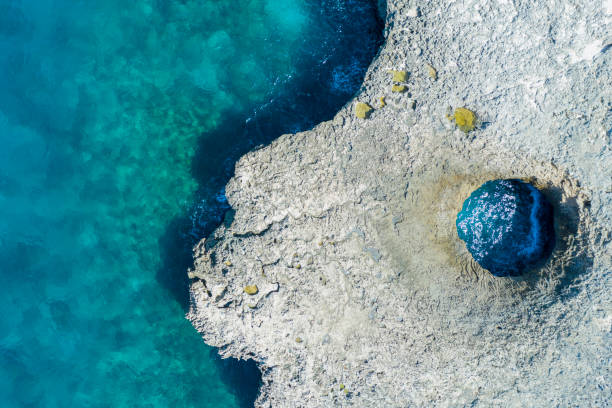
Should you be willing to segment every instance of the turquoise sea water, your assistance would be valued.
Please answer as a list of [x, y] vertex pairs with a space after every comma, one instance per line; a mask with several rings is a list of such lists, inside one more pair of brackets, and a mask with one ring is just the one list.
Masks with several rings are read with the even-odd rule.
[[187, 299], [185, 271], [190, 264], [190, 247], [218, 224], [227, 206], [222, 191], [240, 154], [285, 132], [305, 129], [328, 118], [355, 93], [380, 43], [382, 27], [373, 4], [366, 0], [198, 0], [69, 1], [65, 0], [0, 0], [0, 349], [0, 407], [192, 407], [252, 406], [261, 379], [254, 364], [218, 359], [215, 350], [205, 345], [184, 316]]

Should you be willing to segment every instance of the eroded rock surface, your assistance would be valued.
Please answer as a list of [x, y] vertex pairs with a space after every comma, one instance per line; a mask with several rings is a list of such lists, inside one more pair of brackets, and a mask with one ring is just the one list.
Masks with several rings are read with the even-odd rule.
[[[427, 2], [418, 5], [398, 0], [387, 3], [387, 42], [369, 70], [361, 93], [331, 120], [307, 132], [283, 136], [265, 148], [247, 154], [236, 164], [236, 173], [225, 192], [235, 213], [232, 224], [220, 227], [195, 249], [195, 269], [190, 271], [192, 304], [188, 316], [207, 343], [220, 348], [221, 355], [254, 359], [262, 369], [264, 384], [256, 406], [273, 407], [523, 406], [605, 406], [609, 404], [612, 315], [610, 229], [612, 214], [612, 96], [611, 7], [599, 1], [574, 2]], [[464, 199], [483, 182], [499, 178], [525, 179], [541, 189], [555, 208], [557, 244], [549, 262], [519, 279], [496, 278], [477, 266], [457, 236], [455, 221]], [[466, 134], [447, 118], [455, 107], [466, 107], [477, 113], [480, 127]], [[385, 95], [385, 106], [373, 111], [367, 120], [354, 117], [356, 99], [373, 105]], [[392, 93], [389, 70], [406, 70], [408, 93]], [[259, 288], [255, 294], [244, 293], [251, 284]]]

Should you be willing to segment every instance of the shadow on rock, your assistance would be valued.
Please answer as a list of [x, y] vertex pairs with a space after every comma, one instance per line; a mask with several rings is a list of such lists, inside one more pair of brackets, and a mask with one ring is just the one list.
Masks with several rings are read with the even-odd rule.
[[554, 207], [555, 232], [557, 237], [556, 244], [552, 256], [551, 267], [547, 269], [546, 277], [557, 281], [557, 289], [562, 297], [570, 297], [578, 291], [574, 286], [593, 266], [593, 259], [589, 247], [588, 239], [584, 233], [590, 229], [587, 225], [591, 223], [590, 214], [590, 203], [581, 201], [576, 197], [568, 197], [564, 199], [563, 189], [557, 186], [552, 186], [542, 190]]

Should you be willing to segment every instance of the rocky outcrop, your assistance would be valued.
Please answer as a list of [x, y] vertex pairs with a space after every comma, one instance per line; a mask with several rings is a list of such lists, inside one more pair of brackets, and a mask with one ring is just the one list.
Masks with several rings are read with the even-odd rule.
[[[524, 406], [605, 406], [610, 403], [611, 326], [612, 322], [610, 229], [612, 214], [612, 55], [610, 51], [612, 10], [601, 2], [588, 1], [580, 6], [570, 2], [427, 2], [416, 8], [410, 2], [398, 0], [387, 3], [386, 43], [367, 74], [362, 91], [333, 118], [308, 132], [282, 136], [268, 146], [243, 156], [225, 191], [234, 216], [195, 248], [195, 265], [192, 271], [190, 319], [208, 344], [219, 347], [221, 356], [254, 359], [262, 369], [264, 383], [256, 406], [285, 407]], [[517, 279], [493, 277], [474, 262], [457, 235], [455, 220], [465, 198], [485, 181], [498, 178], [527, 180], [542, 190], [554, 207], [557, 244], [549, 262]], [[456, 107], [466, 107], [478, 116], [478, 127], [466, 134], [449, 118]], [[355, 117], [354, 104], [358, 101], [375, 106], [382, 96], [386, 104], [363, 119]], [[407, 93], [392, 93], [391, 71], [407, 71]]]

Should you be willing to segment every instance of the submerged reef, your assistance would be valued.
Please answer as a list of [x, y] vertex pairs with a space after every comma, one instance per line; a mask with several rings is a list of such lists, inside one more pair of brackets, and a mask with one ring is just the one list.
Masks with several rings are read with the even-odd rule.
[[517, 179], [488, 181], [474, 191], [464, 203], [456, 221], [459, 238], [466, 242], [467, 249], [479, 264], [496, 276], [516, 276], [521, 274], [525, 269], [538, 263], [549, 256], [555, 241], [553, 215], [553, 210], [551, 205], [540, 191], [530, 184]]

